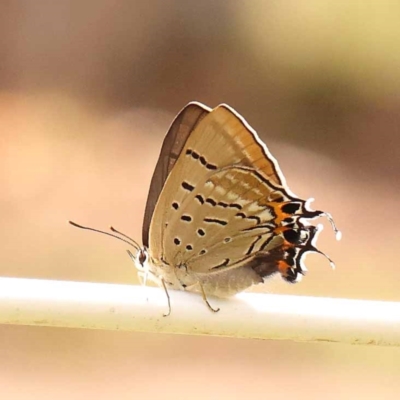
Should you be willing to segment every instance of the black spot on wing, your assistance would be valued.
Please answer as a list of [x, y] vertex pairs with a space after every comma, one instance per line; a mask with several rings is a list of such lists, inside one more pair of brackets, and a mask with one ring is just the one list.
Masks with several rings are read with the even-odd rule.
[[217, 168], [217, 166], [208, 162], [204, 156], [198, 154], [198, 153], [191, 149], [187, 149], [186, 151], [186, 155], [190, 156], [194, 159], [199, 161], [204, 167], [210, 170], [216, 170]]
[[215, 218], [204, 218], [203, 221], [207, 223], [211, 223], [218, 224], [223, 226], [227, 225], [228, 222], [226, 221]]
[[205, 231], [204, 230], [200, 228], [200, 229], [197, 230], [197, 234], [200, 236], [205, 236]]
[[185, 181], [183, 181], [181, 185], [182, 185], [182, 188], [186, 190], [191, 192], [192, 191], [193, 191], [195, 187], [187, 182]]
[[199, 194], [195, 196], [195, 199], [199, 201], [201, 203], [199, 204], [204, 204], [205, 200], [204, 200], [203, 196], [202, 196]]
[[286, 241], [292, 244], [298, 244], [300, 241], [300, 233], [298, 230], [292, 229], [288, 229], [283, 232], [283, 235]]
[[190, 155], [193, 159], [197, 159], [199, 158], [199, 154], [194, 151], [190, 149], [189, 148], [186, 152], [186, 155]]
[[181, 220], [186, 222], [190, 222], [192, 221], [192, 217], [189, 215], [185, 215], [185, 214], [181, 216]]
[[282, 212], [286, 213], [287, 214], [292, 214], [296, 213], [299, 209], [301, 205], [300, 203], [296, 202], [292, 202], [286, 204], [281, 207]]
[[206, 159], [202, 156], [200, 156], [199, 160], [201, 164], [207, 168], [207, 169], [212, 170], [216, 170], [217, 168], [217, 166], [213, 164], [208, 163]]
[[217, 204], [217, 203], [214, 199], [210, 198], [208, 198], [204, 201], [207, 203], [213, 206], [216, 206]]

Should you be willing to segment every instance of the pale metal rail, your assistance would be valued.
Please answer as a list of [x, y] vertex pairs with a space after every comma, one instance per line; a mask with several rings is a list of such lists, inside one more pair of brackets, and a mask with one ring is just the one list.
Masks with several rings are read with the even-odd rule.
[[400, 346], [400, 302], [357, 300], [333, 298], [243, 293], [231, 299], [221, 300], [210, 298], [212, 305], [221, 309], [218, 313], [211, 312], [203, 302], [200, 295], [176, 291], [170, 291], [172, 311], [170, 316], [162, 317], [168, 309], [164, 291], [158, 288], [111, 284], [12, 278], [0, 278], [0, 324], [116, 330], [193, 335], [205, 335], [229, 337], [303, 341], [308, 342], [330, 342], [386, 346]]

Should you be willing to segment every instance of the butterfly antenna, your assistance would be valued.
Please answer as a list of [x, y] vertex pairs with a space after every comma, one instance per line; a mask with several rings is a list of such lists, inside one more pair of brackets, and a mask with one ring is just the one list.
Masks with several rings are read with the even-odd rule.
[[140, 249], [140, 245], [133, 239], [125, 234], [117, 230], [112, 226], [110, 226], [110, 230], [113, 232], [118, 234], [129, 240], [136, 246]]
[[96, 229], [80, 225], [72, 221], [69, 221], [70, 224], [78, 228], [83, 229], [89, 230], [95, 232], [101, 233], [118, 239], [130, 245], [136, 249], [138, 251], [140, 251], [140, 247], [136, 242], [132, 243], [129, 241], [116, 235], [103, 231]]

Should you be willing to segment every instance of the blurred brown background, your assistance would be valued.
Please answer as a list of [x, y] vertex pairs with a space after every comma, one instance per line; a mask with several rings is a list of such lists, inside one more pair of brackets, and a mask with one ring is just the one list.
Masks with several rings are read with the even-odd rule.
[[[0, 4], [0, 191], [1, 232], [0, 276], [137, 284], [135, 271], [122, 243], [72, 228], [67, 223], [68, 218], [100, 229], [112, 225], [138, 240], [149, 183], [164, 135], [175, 114], [188, 102], [195, 99], [213, 107], [224, 101], [240, 112], [259, 133], [279, 161], [291, 189], [301, 197], [316, 197], [315, 207], [330, 211], [343, 233], [343, 240], [337, 243], [327, 223], [318, 243], [336, 262], [335, 272], [321, 256], [311, 254], [307, 260], [309, 274], [300, 285], [288, 285], [278, 278], [254, 290], [303, 295], [399, 300], [398, 225], [400, 162], [400, 3], [393, 1], [237, 1], [189, 0], [131, 1], [126, 0], [46, 1], [3, 0]], [[4, 399], [110, 399], [250, 398], [297, 399], [399, 398], [400, 350], [387, 348], [228, 339], [9, 326], [0, 326], [0, 390]]]

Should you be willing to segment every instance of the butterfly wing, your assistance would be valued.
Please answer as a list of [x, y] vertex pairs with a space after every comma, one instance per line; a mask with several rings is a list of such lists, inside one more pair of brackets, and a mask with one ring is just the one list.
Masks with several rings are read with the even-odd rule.
[[288, 189], [276, 161], [244, 119], [226, 105], [220, 105], [201, 118], [187, 138], [159, 196], [149, 228], [150, 255], [156, 264], [168, 265], [176, 269], [181, 281], [187, 277], [207, 282], [215, 276], [209, 286], [219, 284], [224, 273], [238, 287], [237, 281], [241, 279], [247, 282], [240, 290], [279, 270], [289, 281], [295, 281], [302, 269], [296, 268], [303, 253], [302, 249], [306, 244], [309, 250], [314, 235], [310, 233], [310, 229], [301, 222], [300, 218], [314, 218], [322, 213], [307, 210], [305, 201], [297, 198]]
[[210, 109], [200, 103], [192, 102], [182, 109], [173, 122], [165, 137], [158, 161], [152, 178], [148, 195], [145, 212], [142, 231], [142, 237], [143, 245], [149, 247], [149, 227], [156, 203], [166, 180], [180, 154], [182, 149], [185, 144], [187, 139], [193, 130], [202, 118], [209, 113]]

